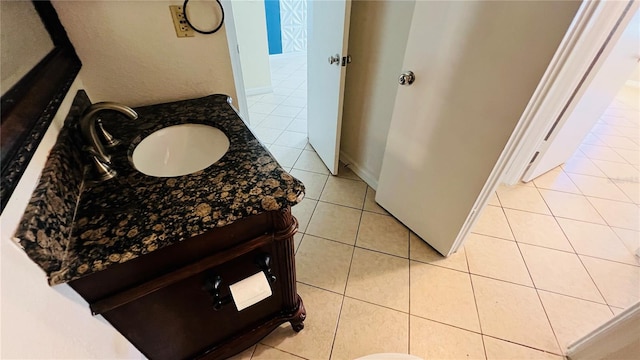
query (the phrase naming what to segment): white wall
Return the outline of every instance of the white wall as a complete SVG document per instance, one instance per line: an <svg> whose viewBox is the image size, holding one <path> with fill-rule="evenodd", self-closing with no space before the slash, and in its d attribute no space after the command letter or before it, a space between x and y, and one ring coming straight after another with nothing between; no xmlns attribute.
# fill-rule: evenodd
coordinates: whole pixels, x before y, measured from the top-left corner
<svg viewBox="0 0 640 360"><path fill-rule="evenodd" d="M32 3L23 1L1 1L0 6L0 76L1 80L0 85L2 95L13 86L45 56L53 49L53 43Z"/></svg>
<svg viewBox="0 0 640 360"><path fill-rule="evenodd" d="M351 165L362 178L375 188L380 173L384 151L398 84L397 79L401 71L415 1L384 0L380 1L352 1L351 16L351 26L349 36L349 53L354 60L347 68L341 141L341 160Z"/></svg>
<svg viewBox="0 0 640 360"><path fill-rule="evenodd" d="M102 318L92 316L87 303L66 284L53 287L48 286L45 273L16 246L11 239L37 183L44 164L62 126L77 90L84 87L81 78L85 75L81 72L69 91L3 212L0 216L0 277L1 281L0 294L0 326L2 330L0 340L0 359L86 359L109 358L141 358L140 353L121 335Z"/></svg>
<svg viewBox="0 0 640 360"><path fill-rule="evenodd" d="M211 35L198 34L190 38L177 38L168 5L183 5L181 1L54 1L54 6L83 64L83 82L91 91L92 101L115 101L134 106L192 98L217 93L224 93L236 99L235 89L225 30Z"/></svg>
<svg viewBox="0 0 640 360"><path fill-rule="evenodd" d="M245 89L247 94L255 94L271 92L271 81L266 26L266 18L264 6L264 1L246 0L248 1L236 1L232 3L235 25Z"/></svg>

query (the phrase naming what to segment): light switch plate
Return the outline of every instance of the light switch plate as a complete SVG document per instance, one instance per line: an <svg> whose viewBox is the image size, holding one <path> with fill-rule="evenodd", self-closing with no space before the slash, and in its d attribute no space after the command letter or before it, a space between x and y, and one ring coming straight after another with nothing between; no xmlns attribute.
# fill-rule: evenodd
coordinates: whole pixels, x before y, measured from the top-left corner
<svg viewBox="0 0 640 360"><path fill-rule="evenodd" d="M195 32L188 24L185 19L184 15L183 6L175 5L171 5L169 6L173 21L177 37L195 37Z"/></svg>

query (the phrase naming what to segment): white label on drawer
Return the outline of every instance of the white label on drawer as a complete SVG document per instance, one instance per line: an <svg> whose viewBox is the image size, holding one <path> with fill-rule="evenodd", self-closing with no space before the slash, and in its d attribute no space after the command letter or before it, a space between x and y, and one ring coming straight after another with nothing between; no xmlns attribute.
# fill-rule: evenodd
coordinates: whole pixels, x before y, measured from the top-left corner
<svg viewBox="0 0 640 360"><path fill-rule="evenodd" d="M272 293L269 282L263 272L260 272L229 286L232 297L239 312L240 311L269 297Z"/></svg>

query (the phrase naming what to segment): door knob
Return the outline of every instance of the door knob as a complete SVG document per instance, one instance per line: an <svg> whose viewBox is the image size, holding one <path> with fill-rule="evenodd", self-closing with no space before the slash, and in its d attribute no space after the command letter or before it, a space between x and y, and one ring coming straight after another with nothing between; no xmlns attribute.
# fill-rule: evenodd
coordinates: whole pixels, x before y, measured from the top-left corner
<svg viewBox="0 0 640 360"><path fill-rule="evenodd" d="M403 73L402 73L399 78L398 81L400 85L411 85L415 80L415 76L413 72L411 71L407 71Z"/></svg>
<svg viewBox="0 0 640 360"><path fill-rule="evenodd" d="M338 67L340 64L340 56L341 55L337 54L334 56L330 56L328 60L330 65L335 63Z"/></svg>

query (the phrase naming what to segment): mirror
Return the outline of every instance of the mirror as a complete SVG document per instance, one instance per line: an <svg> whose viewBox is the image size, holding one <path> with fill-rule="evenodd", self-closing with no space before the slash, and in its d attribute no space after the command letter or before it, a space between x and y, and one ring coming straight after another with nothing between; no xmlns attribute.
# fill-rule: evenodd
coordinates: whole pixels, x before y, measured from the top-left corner
<svg viewBox="0 0 640 360"><path fill-rule="evenodd" d="M16 2L8 2L2 1L0 13L2 25L1 50L2 85L0 133L0 162L1 170L0 193L0 212L5 209L6 204L27 166L65 96L81 67L81 63L50 1ZM10 31L12 27L21 29L19 31ZM47 40L44 30L49 34Z"/></svg>

